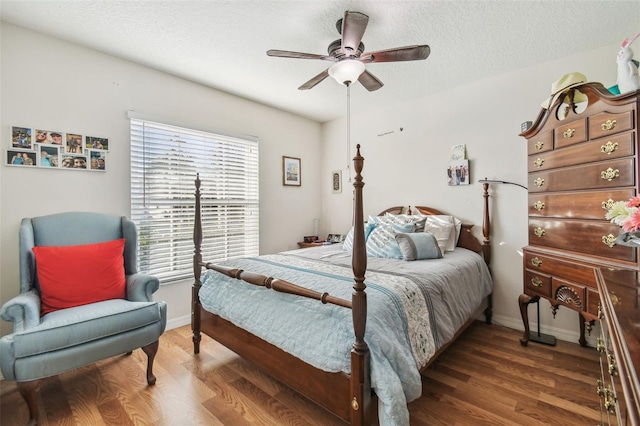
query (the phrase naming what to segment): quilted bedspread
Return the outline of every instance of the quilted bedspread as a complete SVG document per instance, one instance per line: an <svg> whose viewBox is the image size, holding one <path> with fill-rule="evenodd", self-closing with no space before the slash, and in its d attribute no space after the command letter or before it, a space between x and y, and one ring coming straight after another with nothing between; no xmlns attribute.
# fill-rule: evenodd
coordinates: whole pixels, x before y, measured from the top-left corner
<svg viewBox="0 0 640 426"><path fill-rule="evenodd" d="M437 349L452 338L457 329L475 313L483 298L491 292L492 284L488 269L479 255L464 249L457 249L443 258L410 262L392 259L369 258L366 276L368 311L365 340L370 350L371 384L379 399L379 417L382 425L409 425L407 403L421 396L422 388L419 369L424 366ZM355 339L350 309L277 292L230 278L213 271L207 271L199 294L203 307L323 371L350 373L350 352ZM350 255L334 245L315 249L305 249L258 257L225 261L223 265L285 280L317 291L350 300L353 282Z"/></svg>

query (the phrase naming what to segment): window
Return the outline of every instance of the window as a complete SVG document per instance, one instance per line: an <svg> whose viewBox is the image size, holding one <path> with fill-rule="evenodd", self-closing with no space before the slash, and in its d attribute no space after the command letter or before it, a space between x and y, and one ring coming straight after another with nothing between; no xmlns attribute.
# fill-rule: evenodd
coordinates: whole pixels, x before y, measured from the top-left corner
<svg viewBox="0 0 640 426"><path fill-rule="evenodd" d="M193 277L193 231L196 173L201 178L201 204L203 233L202 256L207 262L217 262L232 258L259 255L259 185L258 168L259 152L257 138L235 137L181 127L143 119L130 111L131 127L131 218L137 225L139 234L139 272L159 277L161 284Z"/></svg>

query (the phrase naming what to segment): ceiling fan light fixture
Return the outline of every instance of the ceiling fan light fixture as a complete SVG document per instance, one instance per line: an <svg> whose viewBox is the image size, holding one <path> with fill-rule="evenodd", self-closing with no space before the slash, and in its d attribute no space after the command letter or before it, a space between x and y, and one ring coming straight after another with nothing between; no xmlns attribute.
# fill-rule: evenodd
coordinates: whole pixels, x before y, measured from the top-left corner
<svg viewBox="0 0 640 426"><path fill-rule="evenodd" d="M344 59L331 66L328 71L329 75L339 83L345 85L350 84L358 80L359 76L365 71L365 65L358 60L352 59Z"/></svg>

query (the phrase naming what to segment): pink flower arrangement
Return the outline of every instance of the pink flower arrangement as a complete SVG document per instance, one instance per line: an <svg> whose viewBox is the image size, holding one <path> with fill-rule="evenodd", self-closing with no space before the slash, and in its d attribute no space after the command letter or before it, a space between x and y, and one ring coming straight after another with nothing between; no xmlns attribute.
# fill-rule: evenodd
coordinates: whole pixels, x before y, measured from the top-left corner
<svg viewBox="0 0 640 426"><path fill-rule="evenodd" d="M605 218L618 225L626 232L635 232L640 230L640 196L630 198L627 202L621 201L616 202L606 211Z"/></svg>

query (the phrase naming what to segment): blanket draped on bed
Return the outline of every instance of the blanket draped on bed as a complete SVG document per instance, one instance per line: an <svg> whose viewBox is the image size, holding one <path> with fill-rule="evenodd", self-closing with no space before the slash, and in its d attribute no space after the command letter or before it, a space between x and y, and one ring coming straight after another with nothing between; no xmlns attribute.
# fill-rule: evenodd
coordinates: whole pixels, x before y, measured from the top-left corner
<svg viewBox="0 0 640 426"><path fill-rule="evenodd" d="M422 393L420 369L441 345L450 339L456 330L448 330L462 319L447 318L440 327L434 313L448 309L447 294L453 292L452 297L465 299L459 284L471 279L472 288L463 292L471 294L471 299L481 299L491 292L491 281L486 266L475 266L461 278L460 271L452 279L433 270L428 274L397 273L381 263L379 271L375 269L375 264L367 270L366 277L368 310L365 340L370 350L371 384L380 401L379 416L382 425L409 425L407 403L419 397ZM206 310L214 313L323 371L350 373L350 352L355 339L350 309L277 292L230 278L213 271L207 271L199 294L201 303ZM351 269L345 264L344 253L334 252L342 260L337 263L329 261L331 250L325 250L329 255L318 258L305 257L298 251L225 261L223 265L281 279L351 301L353 279ZM482 261L479 256L467 251Z"/></svg>

